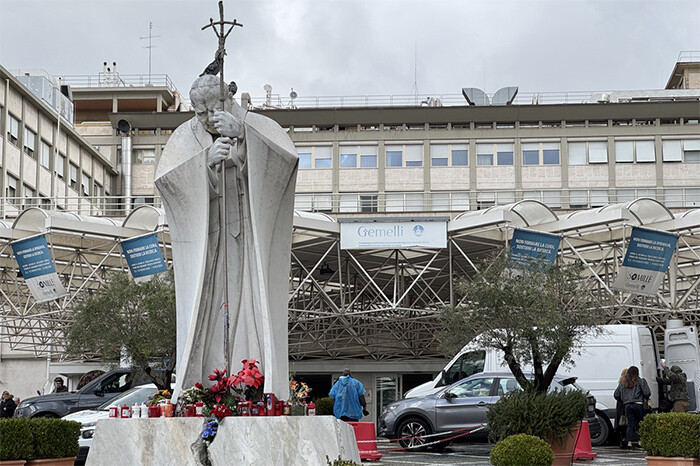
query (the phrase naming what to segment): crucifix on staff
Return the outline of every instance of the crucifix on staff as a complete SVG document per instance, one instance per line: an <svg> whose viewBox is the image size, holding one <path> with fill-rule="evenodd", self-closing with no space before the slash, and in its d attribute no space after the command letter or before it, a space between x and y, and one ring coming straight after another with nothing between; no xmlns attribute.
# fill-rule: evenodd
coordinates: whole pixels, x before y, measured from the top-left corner
<svg viewBox="0 0 700 466"><path fill-rule="evenodd" d="M220 95L219 100L221 104L221 110L224 110L224 103L229 90L224 82L224 58L226 54L225 43L228 36L236 25L242 27L244 26L235 19L231 22L224 19L224 8L223 1L218 2L220 17L218 22L214 22L213 18L210 18L210 23L202 27L202 31L211 27L218 39L218 47L215 56L214 62L207 68L203 74L219 74L220 78ZM221 306L224 310L224 345L223 349L225 357L225 368L228 374L231 375L231 367L228 347L230 326L228 287L227 285L224 290L224 298ZM226 197L224 194L227 188L226 183L226 171L223 167L224 161L222 161L220 166L221 188L221 208L219 213L223 232L223 238L227 238L227 218ZM225 261L224 266L224 273L225 281L228 282L228 267ZM224 257L228 256L227 252L226 241L224 241ZM235 89L231 89L232 93L235 93ZM230 27L225 31L226 26ZM236 86L233 82L231 86ZM217 25L220 29L217 31Z"/></svg>

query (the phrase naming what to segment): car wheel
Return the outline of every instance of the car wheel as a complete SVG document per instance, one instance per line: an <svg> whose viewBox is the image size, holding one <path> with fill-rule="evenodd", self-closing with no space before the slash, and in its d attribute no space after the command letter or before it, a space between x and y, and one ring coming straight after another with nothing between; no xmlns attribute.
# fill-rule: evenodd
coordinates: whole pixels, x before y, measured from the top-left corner
<svg viewBox="0 0 700 466"><path fill-rule="evenodd" d="M601 446L607 442L610 431L610 426L605 418L601 416L596 413L596 417L598 418L600 426L600 430L596 433L591 435L591 446Z"/></svg>
<svg viewBox="0 0 700 466"><path fill-rule="evenodd" d="M428 441L422 437L431 434L430 429L425 421L417 418L410 418L401 423L398 430L398 436L400 445L404 448L409 448L413 451L423 451L427 448L425 445Z"/></svg>

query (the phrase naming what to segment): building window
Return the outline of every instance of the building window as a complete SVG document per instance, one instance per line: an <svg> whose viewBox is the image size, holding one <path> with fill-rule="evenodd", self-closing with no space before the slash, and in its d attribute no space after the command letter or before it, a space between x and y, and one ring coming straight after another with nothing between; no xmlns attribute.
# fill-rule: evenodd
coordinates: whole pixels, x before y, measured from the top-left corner
<svg viewBox="0 0 700 466"><path fill-rule="evenodd" d="M407 144L405 145L387 145L385 149L386 161L386 167L400 167L404 166L409 167L418 167L422 166L423 156L423 146L418 144Z"/></svg>
<svg viewBox="0 0 700 466"><path fill-rule="evenodd" d="M36 133L27 127L25 127L24 148L25 153L34 158L36 157Z"/></svg>
<svg viewBox="0 0 700 466"><path fill-rule="evenodd" d="M9 140L13 145L18 145L19 131L20 121L11 114L9 114L8 134Z"/></svg>
<svg viewBox="0 0 700 466"><path fill-rule="evenodd" d="M692 140L683 140L683 156L685 162L700 162L700 139L696 139Z"/></svg>
<svg viewBox="0 0 700 466"><path fill-rule="evenodd" d="M635 200L639 198L647 198L656 199L656 189L643 188L645 189L618 189L616 192L616 202L630 202Z"/></svg>
<svg viewBox="0 0 700 466"><path fill-rule="evenodd" d="M73 189L78 190L78 167L71 163L69 163L69 171L70 185Z"/></svg>
<svg viewBox="0 0 700 466"><path fill-rule="evenodd" d="M681 140L663 140L662 143L662 154L663 162L682 162L682 157Z"/></svg>
<svg viewBox="0 0 700 466"><path fill-rule="evenodd" d="M301 146L297 148L297 153L299 157L299 169L324 168L332 168L332 146Z"/></svg>
<svg viewBox="0 0 700 466"><path fill-rule="evenodd" d="M34 189L27 185L23 185L22 202L23 206L27 207L31 207L35 204L36 200L34 199L35 195Z"/></svg>
<svg viewBox="0 0 700 466"><path fill-rule="evenodd" d="M615 141L615 162L620 163L645 162L655 162L655 158L654 141L648 140L643 141Z"/></svg>
<svg viewBox="0 0 700 466"><path fill-rule="evenodd" d="M607 147L607 143L603 141L597 142L570 142L568 145L568 155L569 165L581 165L601 163L607 163L608 159Z"/></svg>
<svg viewBox="0 0 700 466"><path fill-rule="evenodd" d="M573 190L569 192L569 208L588 208L588 192L584 190Z"/></svg>
<svg viewBox="0 0 700 466"><path fill-rule="evenodd" d="M377 155L378 151L377 146L371 145L366 145L364 146L360 146L360 166L363 168L377 168Z"/></svg>
<svg viewBox="0 0 700 466"><path fill-rule="evenodd" d="M56 158L54 170L58 177L62 179L64 178L64 173L66 161L66 156L60 153L56 153Z"/></svg>
<svg viewBox="0 0 700 466"><path fill-rule="evenodd" d="M91 179L90 178L87 174L83 172L81 178L81 184L84 196L90 196Z"/></svg>
<svg viewBox="0 0 700 466"><path fill-rule="evenodd" d="M360 212L378 212L378 195L373 194L371 195L360 195Z"/></svg>
<svg viewBox="0 0 700 466"><path fill-rule="evenodd" d="M700 189L696 188L673 188L673 189L664 189L664 204L670 208L695 207L700 206Z"/></svg>
<svg viewBox="0 0 700 466"><path fill-rule="evenodd" d="M401 167L403 164L403 153L401 149L397 150L390 150L389 146L387 146L386 153L386 167Z"/></svg>
<svg viewBox="0 0 700 466"><path fill-rule="evenodd" d="M377 168L377 145L340 145L340 168L357 168L359 163L361 168Z"/></svg>
<svg viewBox="0 0 700 466"><path fill-rule="evenodd" d="M431 166L435 167L440 166L468 166L468 144L464 143L455 144L431 144L430 148L431 156Z"/></svg>
<svg viewBox="0 0 700 466"><path fill-rule="evenodd" d="M357 146L341 146L340 151L340 168L356 168L358 159L357 154Z"/></svg>
<svg viewBox="0 0 700 466"><path fill-rule="evenodd" d="M476 145L477 147L477 165L485 166L494 165L494 153L496 156L496 164L500 166L512 166L514 157L514 147L513 143L481 143Z"/></svg>
<svg viewBox="0 0 700 466"><path fill-rule="evenodd" d="M431 158L431 166L435 167L442 166L448 166L449 158L449 145L445 144L431 144L430 148Z"/></svg>
<svg viewBox="0 0 700 466"><path fill-rule="evenodd" d="M132 157L132 162L136 164L155 164L155 149L151 148L149 149L134 149Z"/></svg>
<svg viewBox="0 0 700 466"><path fill-rule="evenodd" d="M537 142L533 143L523 143L521 147L523 159L523 165L558 165L560 162L560 158L559 143L542 143Z"/></svg>
<svg viewBox="0 0 700 466"><path fill-rule="evenodd" d="M494 164L493 151L493 144L476 144L477 152L477 166L490 166Z"/></svg>
<svg viewBox="0 0 700 466"><path fill-rule="evenodd" d="M534 200L541 202L547 206L551 208L561 208L561 191L524 191L523 194L523 199Z"/></svg>
<svg viewBox="0 0 700 466"><path fill-rule="evenodd" d="M45 141L41 140L40 144L39 159L40 164L44 167L48 169L50 168L51 152L51 146L47 143Z"/></svg>
<svg viewBox="0 0 700 466"><path fill-rule="evenodd" d="M13 176L8 174L7 177L6 192L6 196L10 203L16 203L17 191L18 179Z"/></svg>

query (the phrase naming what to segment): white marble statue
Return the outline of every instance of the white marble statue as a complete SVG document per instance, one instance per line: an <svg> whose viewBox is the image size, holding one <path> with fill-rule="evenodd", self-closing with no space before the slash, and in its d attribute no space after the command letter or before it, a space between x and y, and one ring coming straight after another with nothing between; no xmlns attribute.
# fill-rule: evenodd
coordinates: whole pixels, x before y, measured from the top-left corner
<svg viewBox="0 0 700 466"><path fill-rule="evenodd" d="M224 342L224 287L228 285L229 333L229 353L231 370L234 374L242 367L241 360L253 358L261 362L265 393L273 393L280 399L288 399L288 348L287 307L294 196L298 159L294 145L281 127L269 118L246 110L236 103L229 92L224 106L220 100L219 77L205 75L194 81L189 97L197 115L176 129L166 145L156 171L155 183L162 196L170 231L175 275L177 310L177 377L173 397L198 382L206 383L213 369L225 369ZM225 201L221 198L222 184L220 171L223 162L226 166ZM227 234L225 249L221 218L226 218ZM227 215L221 215L224 203ZM228 271L223 270L226 258Z"/></svg>

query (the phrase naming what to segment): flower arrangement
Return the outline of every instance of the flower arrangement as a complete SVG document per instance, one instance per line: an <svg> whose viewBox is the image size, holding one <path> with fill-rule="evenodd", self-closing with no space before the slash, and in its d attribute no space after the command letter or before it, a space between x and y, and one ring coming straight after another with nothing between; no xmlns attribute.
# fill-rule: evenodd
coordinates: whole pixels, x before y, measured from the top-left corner
<svg viewBox="0 0 700 466"><path fill-rule="evenodd" d="M229 377L228 382L229 387L246 401L258 401L262 399L263 391L264 376L260 372L257 366L258 362L254 359L242 360L243 368L234 376Z"/></svg>
<svg viewBox="0 0 700 466"><path fill-rule="evenodd" d="M216 404L218 405L214 405L213 409L211 411L211 415L215 417L220 421L225 417L234 415L233 414L233 412L224 404Z"/></svg>
<svg viewBox="0 0 700 466"><path fill-rule="evenodd" d="M290 402L295 403L300 403L304 402L309 395L310 389L306 383L297 381L293 379L290 382Z"/></svg>
<svg viewBox="0 0 700 466"><path fill-rule="evenodd" d="M218 422L215 420L210 420L207 424L202 433L201 436L207 446L209 446L215 437L217 433L218 429Z"/></svg>
<svg viewBox="0 0 700 466"><path fill-rule="evenodd" d="M199 401L205 401L208 395L206 390L201 383L197 382L194 386L187 389L183 390L182 397L185 404L193 404Z"/></svg>
<svg viewBox="0 0 700 466"><path fill-rule="evenodd" d="M153 395L148 404L151 405L156 405L160 403L162 401L168 401L171 399L171 395L170 391L166 390L159 390Z"/></svg>

